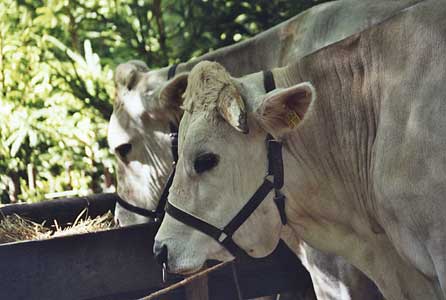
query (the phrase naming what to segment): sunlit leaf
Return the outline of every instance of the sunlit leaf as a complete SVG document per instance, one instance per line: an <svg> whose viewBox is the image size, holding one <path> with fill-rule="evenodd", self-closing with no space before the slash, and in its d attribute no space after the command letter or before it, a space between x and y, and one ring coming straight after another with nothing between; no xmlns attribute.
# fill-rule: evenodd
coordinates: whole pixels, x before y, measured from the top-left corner
<svg viewBox="0 0 446 300"><path fill-rule="evenodd" d="M22 145L27 135L27 131L24 129L23 129L19 131L11 145L10 153L12 157L16 156L16 155L18 151Z"/></svg>
<svg viewBox="0 0 446 300"><path fill-rule="evenodd" d="M30 147L35 147L37 145L38 141L37 133L33 130L30 130L28 133L29 139L29 143Z"/></svg>

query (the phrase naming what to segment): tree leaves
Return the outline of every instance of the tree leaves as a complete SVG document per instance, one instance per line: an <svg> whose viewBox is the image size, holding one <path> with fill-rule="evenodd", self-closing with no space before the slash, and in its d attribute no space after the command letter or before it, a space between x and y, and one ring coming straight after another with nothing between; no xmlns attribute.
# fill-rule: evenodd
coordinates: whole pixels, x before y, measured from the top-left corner
<svg viewBox="0 0 446 300"><path fill-rule="evenodd" d="M90 192L101 192L107 184L98 181L104 173L113 173L113 158L107 148L106 137L107 121L111 114L114 91L112 70L120 63L132 59L142 59L153 69L201 55L206 52L245 39L278 23L317 3L313 0L268 0L248 1L226 0L122 0L116 1L94 0L21 0L0 2L0 92L0 201L16 200L35 201L43 199L46 194L70 190L83 194ZM29 188L27 175L31 166L35 171L35 188Z"/></svg>

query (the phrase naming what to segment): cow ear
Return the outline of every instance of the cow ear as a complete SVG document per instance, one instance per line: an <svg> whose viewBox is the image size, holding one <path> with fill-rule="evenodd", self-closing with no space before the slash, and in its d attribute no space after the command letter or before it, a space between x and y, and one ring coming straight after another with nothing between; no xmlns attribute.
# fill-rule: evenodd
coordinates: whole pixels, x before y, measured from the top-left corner
<svg viewBox="0 0 446 300"><path fill-rule="evenodd" d="M249 130L247 122L247 113L244 102L240 93L234 85L230 85L228 84L223 87L219 94L217 107L220 114L228 123L238 131L247 134Z"/></svg>
<svg viewBox="0 0 446 300"><path fill-rule="evenodd" d="M309 107L315 98L315 90L312 84L308 82L304 82L285 89L278 89L267 94L259 108L257 109L256 113L261 123L267 131L273 132L280 136L295 129L305 117Z"/></svg>
<svg viewBox="0 0 446 300"><path fill-rule="evenodd" d="M116 87L125 87L130 90L134 87L139 79L140 73L148 72L150 70L145 63L141 61L136 60L132 60L125 63L121 63L116 67L114 79Z"/></svg>
<svg viewBox="0 0 446 300"><path fill-rule="evenodd" d="M174 113L178 118L181 114L181 106L183 102L183 95L187 86L188 78L188 72L184 73L179 74L169 81L167 83L160 92L160 96L159 100L160 108L165 112L169 112Z"/></svg>

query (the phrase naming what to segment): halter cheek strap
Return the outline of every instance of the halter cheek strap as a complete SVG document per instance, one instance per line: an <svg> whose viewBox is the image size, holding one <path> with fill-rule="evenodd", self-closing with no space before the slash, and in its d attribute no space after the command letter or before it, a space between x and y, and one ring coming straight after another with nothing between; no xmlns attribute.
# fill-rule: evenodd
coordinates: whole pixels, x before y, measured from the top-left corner
<svg viewBox="0 0 446 300"><path fill-rule="evenodd" d="M165 211L165 207L167 202L170 188L172 184L176 169L176 164L178 160L178 128L172 123L170 123L170 127L171 133L170 132L171 146L171 150L173 159L172 166L172 170L164 186L163 191L156 209L155 211L158 217L158 219L162 219L164 215Z"/></svg>
<svg viewBox="0 0 446 300"><path fill-rule="evenodd" d="M273 164L269 163L269 174L276 174L274 185L275 195L274 200L279 211L281 220L284 225L287 223L287 220L285 212L285 196L279 191L283 185L283 163L277 164ZM263 78L264 88L267 93L275 89L276 89L276 85L273 74L271 70L266 70L268 71L263 71ZM271 145L271 147L276 147L281 149L274 149L268 152L268 156L278 156L276 157L268 157L269 161L282 161L282 152L281 150L282 144L277 142ZM275 167L275 170L270 169Z"/></svg>

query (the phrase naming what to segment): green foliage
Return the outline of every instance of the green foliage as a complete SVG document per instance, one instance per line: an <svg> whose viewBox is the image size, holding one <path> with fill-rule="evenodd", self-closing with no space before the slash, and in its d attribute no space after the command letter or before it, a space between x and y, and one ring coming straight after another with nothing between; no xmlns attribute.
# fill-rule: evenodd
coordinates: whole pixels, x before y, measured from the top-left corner
<svg viewBox="0 0 446 300"><path fill-rule="evenodd" d="M314 0L287 1L283 0L236 1L208 0L20 0L16 1L0 1L0 197L0 202L21 201L38 201L45 198L48 193L71 191L76 195L102 191L113 183L113 159L107 148L106 137L107 121L112 111L113 91L112 71L118 63L131 59L145 60L152 69L193 57L252 36L282 21L315 4Z"/></svg>

